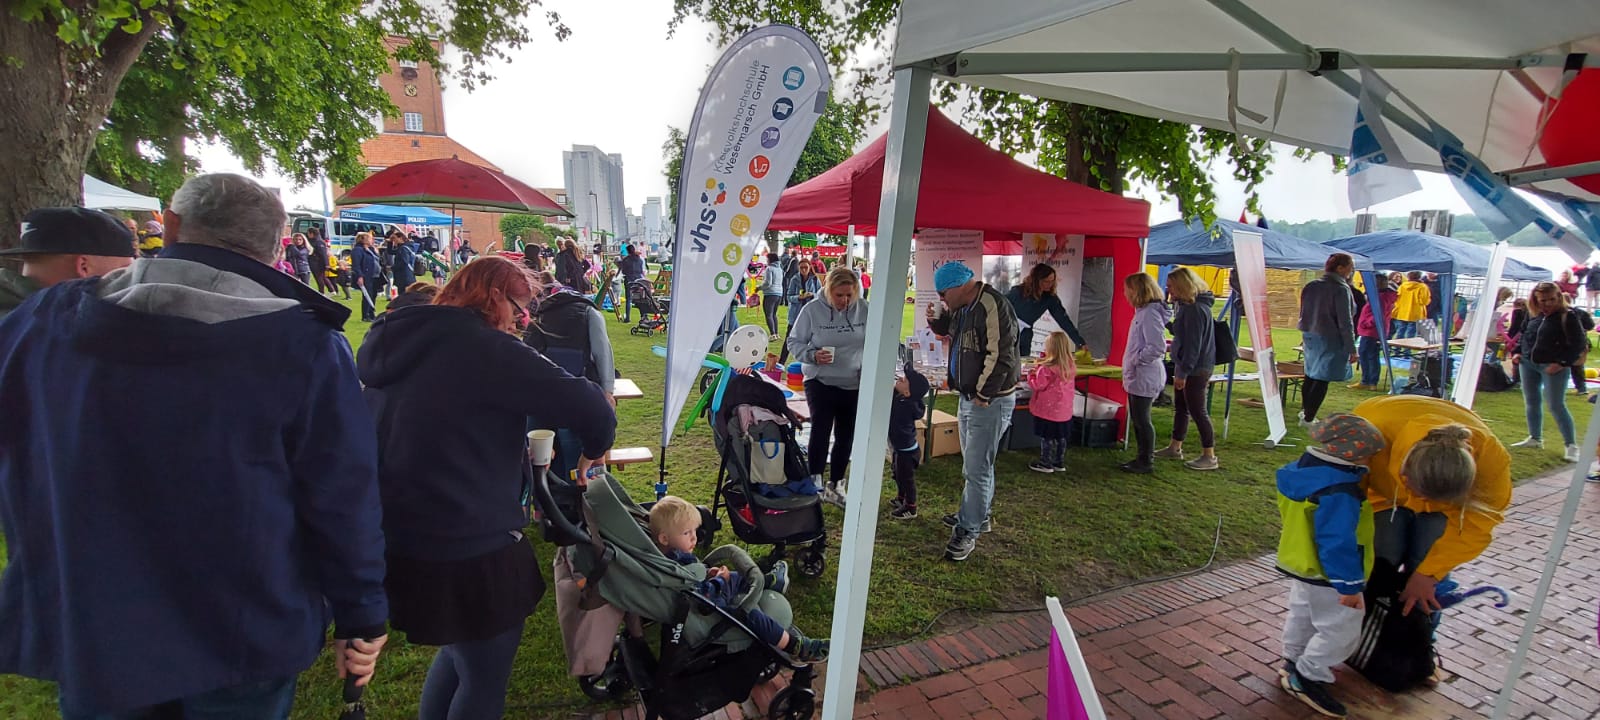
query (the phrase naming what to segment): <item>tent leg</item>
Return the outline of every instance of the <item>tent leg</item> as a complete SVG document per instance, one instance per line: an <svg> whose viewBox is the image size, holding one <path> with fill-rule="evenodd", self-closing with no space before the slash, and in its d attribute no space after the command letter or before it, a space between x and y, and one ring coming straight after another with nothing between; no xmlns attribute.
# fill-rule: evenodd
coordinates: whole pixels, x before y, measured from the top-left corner
<svg viewBox="0 0 1600 720"><path fill-rule="evenodd" d="M1230 431L1231 421L1232 398L1238 361L1237 357L1228 365L1228 377L1224 402L1224 427L1223 440L1227 439ZM1232 297L1229 303L1229 322L1231 329L1235 348L1237 348L1242 324L1242 298Z"/></svg>
<svg viewBox="0 0 1600 720"><path fill-rule="evenodd" d="M865 615L881 493L887 438L881 429L888 424L891 401L888 394L902 330L903 304L879 302L870 303L863 368L863 379L858 406L855 441L860 461L851 463L848 486L850 491L845 514L831 636L833 644L825 682L830 690L824 698L822 717L826 720L849 720L853 717ZM923 68L907 68L896 71L880 213L880 236L888 245L880 249L872 270L883 298L904 298L906 291L906 270L910 265L910 248L922 167L932 72Z"/></svg>
<svg viewBox="0 0 1600 720"><path fill-rule="evenodd" d="M1507 718L1515 693L1516 686L1521 678L1523 666L1534 639L1553 580L1583 495L1586 475L1595 458L1596 447L1600 440L1600 405L1596 405L1583 440L1579 460L1575 467L1559 519L1552 537L1542 574L1529 610L1525 617L1525 624L1515 650L1508 664L1504 682L1496 700L1491 717L1497 720Z"/></svg>

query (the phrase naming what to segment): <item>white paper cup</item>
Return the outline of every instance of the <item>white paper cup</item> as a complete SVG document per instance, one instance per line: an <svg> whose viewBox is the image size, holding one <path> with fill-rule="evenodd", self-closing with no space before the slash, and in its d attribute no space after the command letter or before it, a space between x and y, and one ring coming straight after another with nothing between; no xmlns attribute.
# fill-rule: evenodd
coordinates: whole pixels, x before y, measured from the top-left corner
<svg viewBox="0 0 1600 720"><path fill-rule="evenodd" d="M553 430L541 429L527 432L527 437L529 444L531 462L537 466L548 466L551 462L553 457L555 434Z"/></svg>
<svg viewBox="0 0 1600 720"><path fill-rule="evenodd" d="M835 351L835 346L824 346L818 349L821 351L826 352L829 356L829 362L830 364L836 359L834 355Z"/></svg>

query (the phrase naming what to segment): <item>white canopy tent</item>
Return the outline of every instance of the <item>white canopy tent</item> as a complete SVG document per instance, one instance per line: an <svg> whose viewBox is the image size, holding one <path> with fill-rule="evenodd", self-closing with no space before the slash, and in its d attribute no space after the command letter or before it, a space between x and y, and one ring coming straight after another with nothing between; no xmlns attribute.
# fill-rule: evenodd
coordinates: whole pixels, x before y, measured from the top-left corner
<svg viewBox="0 0 1600 720"><path fill-rule="evenodd" d="M1338 154L1348 153L1360 86L1356 63L1372 69L1429 117L1423 118L1387 103L1383 115L1394 127L1407 165L1438 170L1441 156L1429 143L1428 118L1455 135L1510 184L1587 200L1600 199L1561 179L1600 173L1600 160L1562 167L1546 167L1535 144L1542 99L1557 90L1564 67L1600 67L1600 4L1591 0L1526 0L1519 2L1440 0L1344 0L987 0L903 0L894 62L896 67L879 231L884 246L871 267L883 297L903 297L922 160L931 78L936 73L956 81L1238 132ZM853 463L851 471L826 687L851 689L856 685L882 480L880 463ZM893 358L902 332L900 307L875 302L869 313L867 336L879 340L866 348L856 436L857 457L884 457ZM1494 716L1504 718L1577 505L1600 428L1592 422L1523 637L1511 662ZM845 720L853 714L854 692L829 692L822 715L829 720Z"/></svg>
<svg viewBox="0 0 1600 720"><path fill-rule="evenodd" d="M93 209L141 210L159 213L162 209L160 199L141 195L84 174L82 181L83 191L83 207Z"/></svg>

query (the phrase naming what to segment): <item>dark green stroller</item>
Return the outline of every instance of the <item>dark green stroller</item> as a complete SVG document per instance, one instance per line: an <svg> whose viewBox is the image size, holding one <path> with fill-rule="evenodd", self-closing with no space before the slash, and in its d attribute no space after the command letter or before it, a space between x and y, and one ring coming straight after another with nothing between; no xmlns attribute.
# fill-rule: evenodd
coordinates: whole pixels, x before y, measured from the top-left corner
<svg viewBox="0 0 1600 720"><path fill-rule="evenodd" d="M791 624L793 612L785 596L765 589L763 572L743 549L729 544L711 551L703 564L681 565L662 554L648 536L648 510L632 501L619 482L608 473L591 479L585 492L539 468L534 468L533 497L545 537L561 547L573 574L579 577L586 609L608 604L624 613L624 629L614 639L610 657L602 673L578 678L587 695L600 700L621 700L631 688L639 691L647 720L692 720L749 697L753 688L787 668L793 672L790 684L772 700L768 717L798 720L814 716L813 668L758 640L743 620L744 612L758 607L782 626ZM694 591L709 566L724 565L751 578L750 588L739 597L739 610L724 610ZM643 630L648 622L660 626L659 656L653 653Z"/></svg>

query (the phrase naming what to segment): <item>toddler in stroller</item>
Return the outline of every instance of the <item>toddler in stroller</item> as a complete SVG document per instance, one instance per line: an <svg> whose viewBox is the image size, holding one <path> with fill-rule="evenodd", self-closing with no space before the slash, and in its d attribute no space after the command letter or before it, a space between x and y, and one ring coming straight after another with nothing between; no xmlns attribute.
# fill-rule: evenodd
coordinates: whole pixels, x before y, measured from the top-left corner
<svg viewBox="0 0 1600 720"><path fill-rule="evenodd" d="M651 336L657 330L665 329L670 308L670 300L665 298L658 299L654 295L653 285L649 280L641 278L633 281L626 289L628 300L640 313L638 324L629 330L632 335Z"/></svg>
<svg viewBox="0 0 1600 720"><path fill-rule="evenodd" d="M769 716L796 720L812 717L815 705L812 665L762 640L749 617L755 612L780 628L790 626L793 613L786 597L766 587L768 579L745 551L733 545L716 548L701 562L682 565L662 552L648 530L649 516L608 473L594 476L582 490L535 466L532 493L546 538L564 546L556 562L557 610L572 667L599 671L578 677L587 695L602 700L619 700L631 689L638 689L647 719L690 720L749 698L752 689L787 668L793 673L789 684L769 704ZM708 576L707 566L727 566L742 579L721 604L698 592ZM584 633L571 625L587 620L607 623L604 633L614 637L609 646L592 647L570 641ZM643 634L645 621L660 625L659 657L653 653ZM606 610L622 611L626 631L617 635L617 615Z"/></svg>

